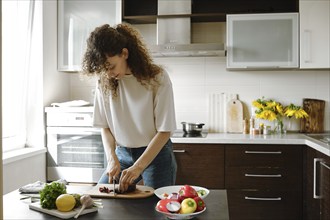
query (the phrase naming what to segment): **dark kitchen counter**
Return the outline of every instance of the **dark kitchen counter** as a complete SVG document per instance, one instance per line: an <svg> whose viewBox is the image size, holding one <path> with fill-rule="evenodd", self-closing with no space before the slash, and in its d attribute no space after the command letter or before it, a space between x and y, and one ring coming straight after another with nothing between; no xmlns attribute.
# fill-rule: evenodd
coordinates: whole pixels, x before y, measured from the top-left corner
<svg viewBox="0 0 330 220"><path fill-rule="evenodd" d="M141 199L102 199L103 207L96 212L83 215L77 219L87 219L91 220L96 219L119 220L117 219L136 220L164 220L168 218L156 212L155 209L156 203L160 200L154 194L152 197ZM21 200L19 199L23 196L19 194L18 189L3 196L3 203L4 219L35 219L33 220L42 219L59 219L59 218L40 212L29 209L30 199ZM205 199L207 210L199 216L193 218L196 220L206 219L211 220L229 220L227 197L226 190L210 190L210 194ZM68 186L67 193L77 193L84 194L82 193L91 187L73 186Z"/></svg>

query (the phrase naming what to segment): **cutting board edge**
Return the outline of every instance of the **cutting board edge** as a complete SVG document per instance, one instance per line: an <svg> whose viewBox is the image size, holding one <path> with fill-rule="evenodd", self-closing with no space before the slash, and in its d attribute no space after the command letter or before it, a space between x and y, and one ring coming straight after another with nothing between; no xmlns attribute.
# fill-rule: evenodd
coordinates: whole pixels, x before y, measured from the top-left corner
<svg viewBox="0 0 330 220"><path fill-rule="evenodd" d="M141 193L139 194L133 193L137 191L135 191L131 193L123 194L118 194L114 195L113 193L106 194L108 193L103 193L99 192L99 187L107 186L109 189L113 189L113 185L111 184L99 184L95 186L90 190L87 191L83 194L87 194L91 196L91 197L102 198L109 198L128 199L137 199L151 197L153 194L154 196L154 189L151 187L140 185L138 185L136 186L138 191L149 191L146 193Z"/></svg>

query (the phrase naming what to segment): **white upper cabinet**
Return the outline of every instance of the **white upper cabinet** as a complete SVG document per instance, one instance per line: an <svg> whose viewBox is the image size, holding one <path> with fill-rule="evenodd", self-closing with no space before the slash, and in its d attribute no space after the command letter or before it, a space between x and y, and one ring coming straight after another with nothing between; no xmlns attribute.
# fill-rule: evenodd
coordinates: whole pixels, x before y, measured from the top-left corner
<svg viewBox="0 0 330 220"><path fill-rule="evenodd" d="M330 26L330 0L307 0L309 1L300 0L299 4L300 20L300 69L317 69L330 68Z"/></svg>
<svg viewBox="0 0 330 220"><path fill-rule="evenodd" d="M80 71L81 69L82 58L86 48L86 41L91 31L93 31L96 27L107 23L108 24L113 25L121 22L121 0L104 1L104 0L89 1L83 0L58 0L58 70L61 71L73 72Z"/></svg>
<svg viewBox="0 0 330 220"><path fill-rule="evenodd" d="M227 69L265 69L288 68L299 68L299 47L298 13L268 13L266 14L237 14L227 15Z"/></svg>

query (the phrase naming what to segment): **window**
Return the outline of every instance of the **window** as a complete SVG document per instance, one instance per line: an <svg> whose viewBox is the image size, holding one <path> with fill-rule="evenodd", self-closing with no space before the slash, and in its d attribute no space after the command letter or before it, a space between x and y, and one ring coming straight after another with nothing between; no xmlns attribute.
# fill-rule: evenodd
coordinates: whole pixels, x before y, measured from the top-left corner
<svg viewBox="0 0 330 220"><path fill-rule="evenodd" d="M27 146L33 146L44 138L39 135L43 133L42 94L42 20L42 1L28 0L12 0L8 1L2 1L2 100L3 152Z"/></svg>

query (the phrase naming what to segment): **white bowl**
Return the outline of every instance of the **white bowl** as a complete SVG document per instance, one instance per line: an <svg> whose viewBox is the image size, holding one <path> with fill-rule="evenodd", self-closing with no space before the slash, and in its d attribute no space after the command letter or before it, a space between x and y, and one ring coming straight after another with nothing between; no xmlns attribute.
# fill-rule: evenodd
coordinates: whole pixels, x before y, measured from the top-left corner
<svg viewBox="0 0 330 220"><path fill-rule="evenodd" d="M167 217L167 218L172 219L191 219L202 213L206 210L206 207L201 211L188 214L183 214L169 213L160 211L156 208L155 208L157 212L161 213Z"/></svg>
<svg viewBox="0 0 330 220"><path fill-rule="evenodd" d="M178 193L181 187L185 185L174 185L172 186L168 186L159 188L154 191L154 193L158 198L162 199L167 198L163 196L165 193L169 195L172 193ZM202 199L205 199L209 193L209 190L203 187L197 186L192 186L196 191L200 190L204 190L205 191L205 195L201 196Z"/></svg>

